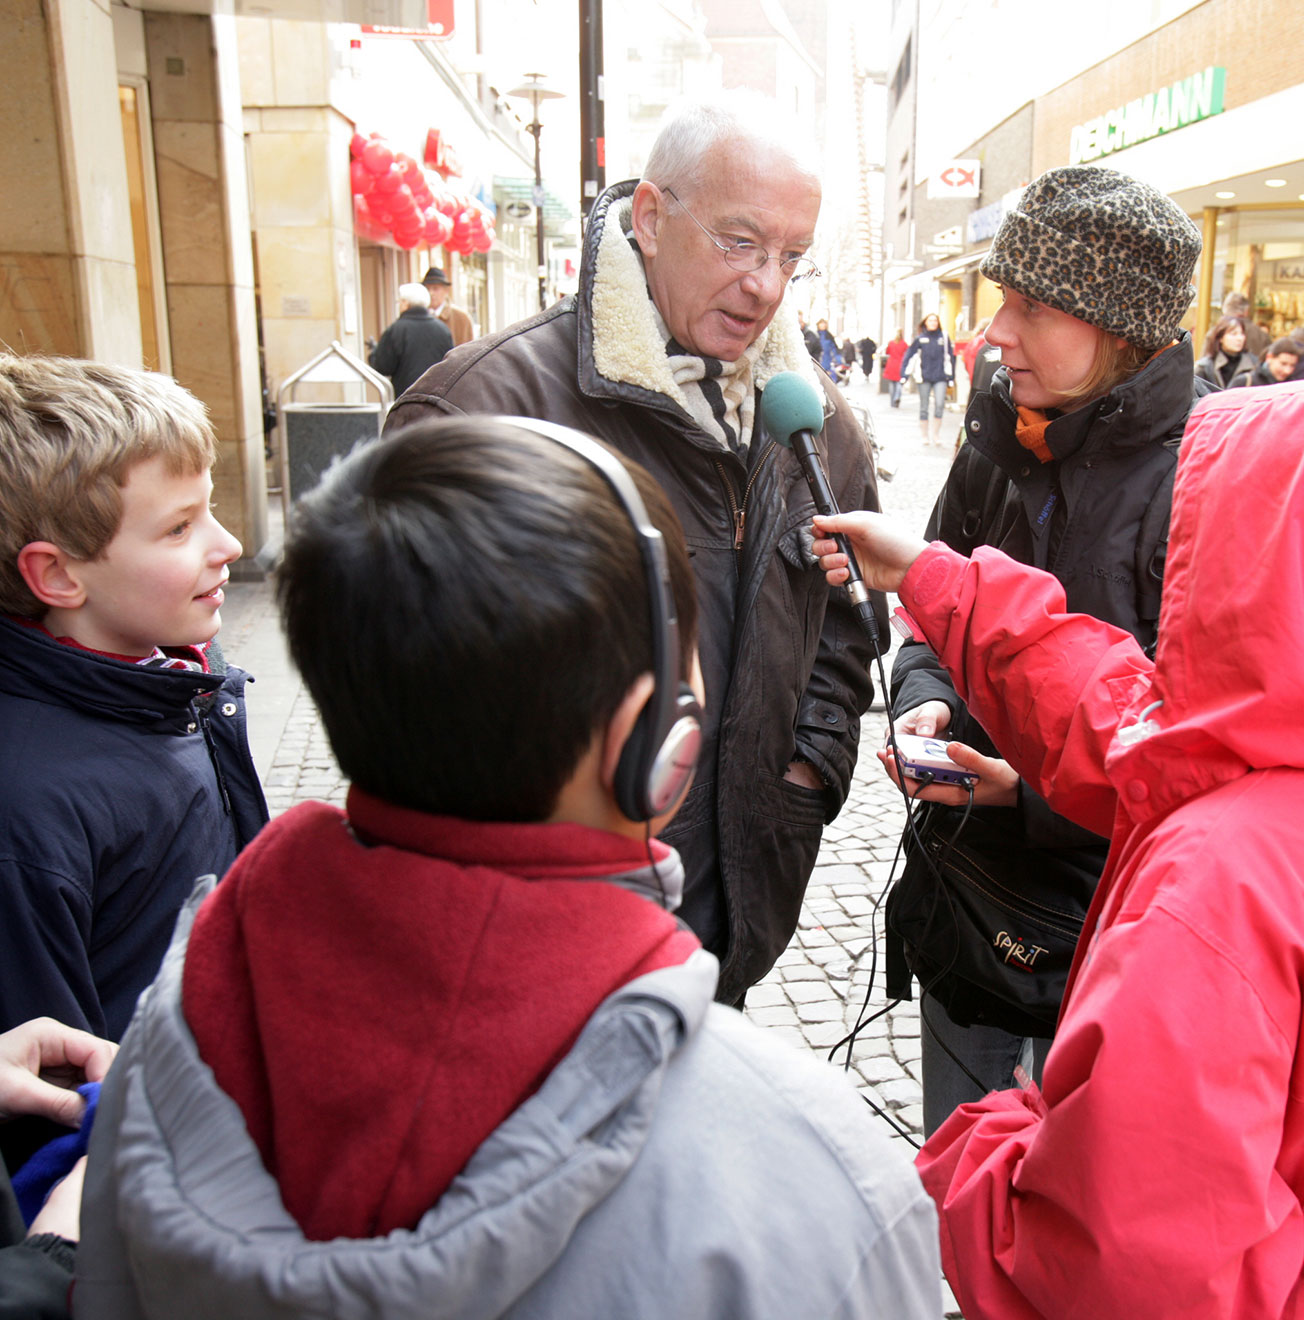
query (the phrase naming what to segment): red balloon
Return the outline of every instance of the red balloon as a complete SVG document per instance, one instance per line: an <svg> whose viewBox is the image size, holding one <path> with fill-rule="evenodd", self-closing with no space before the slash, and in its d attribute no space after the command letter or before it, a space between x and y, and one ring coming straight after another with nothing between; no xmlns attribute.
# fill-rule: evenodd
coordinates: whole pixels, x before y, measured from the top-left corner
<svg viewBox="0 0 1304 1320"><path fill-rule="evenodd" d="M389 204L391 212L396 218L410 215L415 216L419 214L419 207L411 192L404 186L394 191L390 198Z"/></svg>
<svg viewBox="0 0 1304 1320"><path fill-rule="evenodd" d="M374 173L374 188L376 192L384 194L395 194L401 187L403 182L401 172L396 166L391 165L384 173Z"/></svg>
<svg viewBox="0 0 1304 1320"><path fill-rule="evenodd" d="M353 194L358 195L366 194L371 190L375 176L368 171L360 160L355 159L350 162L350 170L351 190Z"/></svg>
<svg viewBox="0 0 1304 1320"><path fill-rule="evenodd" d="M359 236L373 241L382 240L387 236L387 226L371 211L365 198L358 196L354 196L354 209L355 229Z"/></svg>
<svg viewBox="0 0 1304 1320"><path fill-rule="evenodd" d="M393 167L394 155L392 149L381 140L373 139L363 148L362 159L365 167L374 174L383 176ZM396 177L401 178L397 170L395 170Z"/></svg>
<svg viewBox="0 0 1304 1320"><path fill-rule="evenodd" d="M452 225L442 213L436 210L428 210L424 219L424 232L427 243L431 246L441 246L451 237Z"/></svg>
<svg viewBox="0 0 1304 1320"><path fill-rule="evenodd" d="M360 133L354 133L350 141L350 152L351 158L356 159L361 157L369 140Z"/></svg>

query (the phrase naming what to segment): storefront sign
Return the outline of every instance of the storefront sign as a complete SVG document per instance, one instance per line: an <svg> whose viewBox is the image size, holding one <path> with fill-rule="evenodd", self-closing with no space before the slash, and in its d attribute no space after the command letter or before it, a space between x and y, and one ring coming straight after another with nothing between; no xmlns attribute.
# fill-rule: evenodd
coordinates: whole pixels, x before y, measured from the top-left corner
<svg viewBox="0 0 1304 1320"><path fill-rule="evenodd" d="M1075 165L1089 162L1223 112L1225 68L1212 66L1165 88L1145 95L1073 128L1070 135L1070 163Z"/></svg>
<svg viewBox="0 0 1304 1320"><path fill-rule="evenodd" d="M971 245L993 238L1004 216L1016 207L1024 192L1024 187L1019 187L1003 195L999 200L973 212L967 218L965 224L966 231L965 238L966 244Z"/></svg>
<svg viewBox="0 0 1304 1320"><path fill-rule="evenodd" d="M426 0L428 26L424 28L412 28L384 25L363 24L360 29L365 35L404 38L410 40L446 40L454 34L454 0Z"/></svg>
<svg viewBox="0 0 1304 1320"><path fill-rule="evenodd" d="M927 182L927 197L931 200L946 198L971 198L980 196L980 178L981 162L977 159L949 160Z"/></svg>

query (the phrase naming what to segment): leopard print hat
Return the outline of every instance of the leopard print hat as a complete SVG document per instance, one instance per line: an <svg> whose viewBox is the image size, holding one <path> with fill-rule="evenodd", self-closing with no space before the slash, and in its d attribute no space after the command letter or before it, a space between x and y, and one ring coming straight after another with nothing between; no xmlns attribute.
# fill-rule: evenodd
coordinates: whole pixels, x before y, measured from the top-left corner
<svg viewBox="0 0 1304 1320"><path fill-rule="evenodd" d="M1006 215L979 270L986 278L1152 351L1171 342L1196 291L1189 281L1202 246L1200 233L1178 206L1151 186L1112 169L1096 167L1064 167L1048 170L1027 187L1016 209Z"/></svg>

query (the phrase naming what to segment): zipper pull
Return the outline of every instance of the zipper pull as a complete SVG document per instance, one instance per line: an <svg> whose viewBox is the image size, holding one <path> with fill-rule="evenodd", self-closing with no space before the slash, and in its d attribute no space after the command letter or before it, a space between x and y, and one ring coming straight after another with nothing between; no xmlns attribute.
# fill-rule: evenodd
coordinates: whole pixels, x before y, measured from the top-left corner
<svg viewBox="0 0 1304 1320"><path fill-rule="evenodd" d="M744 541L745 521L746 516L745 509L739 509L735 512L735 527L734 550L737 551L741 550Z"/></svg>

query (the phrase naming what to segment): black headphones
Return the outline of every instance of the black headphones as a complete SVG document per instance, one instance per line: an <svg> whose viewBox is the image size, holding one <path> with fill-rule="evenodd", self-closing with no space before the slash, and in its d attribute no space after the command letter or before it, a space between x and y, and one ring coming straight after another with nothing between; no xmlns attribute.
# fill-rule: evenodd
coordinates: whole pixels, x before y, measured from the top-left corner
<svg viewBox="0 0 1304 1320"><path fill-rule="evenodd" d="M604 478L633 524L645 572L651 616L653 690L622 750L615 774L614 795L621 812L633 821L647 821L668 809L684 790L695 769L701 743L702 712L693 690L679 673L679 634L663 536L652 523L632 478L616 456L597 441L569 427L541 419L505 416L496 419L559 443L589 463Z"/></svg>

